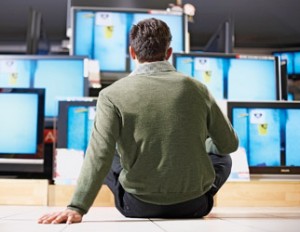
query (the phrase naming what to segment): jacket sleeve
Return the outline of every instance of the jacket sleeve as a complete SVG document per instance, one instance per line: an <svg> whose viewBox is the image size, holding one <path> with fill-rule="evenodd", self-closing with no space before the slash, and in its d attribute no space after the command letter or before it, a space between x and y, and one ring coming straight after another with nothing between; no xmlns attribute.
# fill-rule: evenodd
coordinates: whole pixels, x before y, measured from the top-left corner
<svg viewBox="0 0 300 232"><path fill-rule="evenodd" d="M116 146L116 141L119 135L119 118L114 106L105 95L100 92L97 103L96 115L94 122L94 126L81 171L78 179L76 188L70 204L68 206L69 209L75 210L82 214L87 213L97 195L100 188L111 166Z"/></svg>
<svg viewBox="0 0 300 232"><path fill-rule="evenodd" d="M208 133L209 137L206 140L206 150L208 153L212 153L221 155L225 155L233 152L238 149L239 141L237 135L232 126L228 118L223 113L213 97L209 93L209 103L210 101L208 112L208 118L207 123Z"/></svg>

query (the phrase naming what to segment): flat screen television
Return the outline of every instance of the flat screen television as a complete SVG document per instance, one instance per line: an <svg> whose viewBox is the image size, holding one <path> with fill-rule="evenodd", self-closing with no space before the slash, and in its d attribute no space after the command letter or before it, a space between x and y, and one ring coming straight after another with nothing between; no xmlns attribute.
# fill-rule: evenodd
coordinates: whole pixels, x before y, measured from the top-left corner
<svg viewBox="0 0 300 232"><path fill-rule="evenodd" d="M49 41L48 41L46 33L44 24L43 23L43 18L42 13L35 9L31 8L29 10L29 17L27 25L26 46L26 54L48 54L50 49Z"/></svg>
<svg viewBox="0 0 300 232"><path fill-rule="evenodd" d="M273 52L273 55L280 57L280 59L286 61L287 63L287 70L288 78L298 80L296 79L300 79L300 51L279 51L277 52Z"/></svg>
<svg viewBox="0 0 300 232"><path fill-rule="evenodd" d="M51 178L51 169L52 171L51 157L44 157L44 150L43 132L44 126L44 111L45 89L18 88L0 88L0 110L1 108L0 120L0 176L25 177L43 178L47 177Z"/></svg>
<svg viewBox="0 0 300 232"><path fill-rule="evenodd" d="M0 88L46 88L45 97L45 117L47 121L50 121L57 117L58 113L58 100L70 97L82 97L88 95L88 80L84 74L84 65L85 57L77 56L53 56L49 55L45 56L39 55L0 55Z"/></svg>
<svg viewBox="0 0 300 232"><path fill-rule="evenodd" d="M232 20L228 19L222 23L211 37L203 49L204 52L208 52L227 53L233 53L234 43L234 25Z"/></svg>
<svg viewBox="0 0 300 232"><path fill-rule="evenodd" d="M173 53L173 64L177 70L205 84L213 95L218 100L249 100L253 101L264 100L276 100L281 99L281 82L279 81L280 73L280 68L278 60L278 57L270 56L254 56L235 54L207 53Z"/></svg>
<svg viewBox="0 0 300 232"><path fill-rule="evenodd" d="M94 119L96 110L96 104L97 100L94 98L84 98L80 99L73 99L61 101L59 103L59 111L57 123L57 148L63 148L79 150L85 152L88 145L89 140L93 126Z"/></svg>
<svg viewBox="0 0 300 232"><path fill-rule="evenodd" d="M250 171L250 174L300 174L300 126L299 122L300 116L300 102L277 101L267 102L234 102L228 101L228 116L239 138L239 146L243 148L246 152Z"/></svg>
<svg viewBox="0 0 300 232"><path fill-rule="evenodd" d="M137 9L115 8L93 7L71 7L71 29L72 29L70 54L75 55L83 55L99 61L102 81L116 80L129 74L134 69L134 63L130 58L128 49L129 45L129 33L132 25L144 19L154 17L162 20L166 22L170 28L172 36L171 46L175 52L185 52L185 39L187 32L187 21L185 15L181 12L176 12L161 10Z"/></svg>

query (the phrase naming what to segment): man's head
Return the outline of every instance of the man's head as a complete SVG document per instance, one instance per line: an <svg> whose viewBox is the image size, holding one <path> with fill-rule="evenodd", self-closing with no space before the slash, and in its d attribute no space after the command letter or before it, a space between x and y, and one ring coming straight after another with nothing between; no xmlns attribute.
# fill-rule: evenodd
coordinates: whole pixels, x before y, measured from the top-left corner
<svg viewBox="0 0 300 232"><path fill-rule="evenodd" d="M130 53L133 59L137 59L139 63L160 61L167 60L170 56L173 50L169 47L171 42L172 36L169 29L168 25L164 22L160 20L154 18L150 18L139 22L138 24L133 26L130 32Z"/></svg>

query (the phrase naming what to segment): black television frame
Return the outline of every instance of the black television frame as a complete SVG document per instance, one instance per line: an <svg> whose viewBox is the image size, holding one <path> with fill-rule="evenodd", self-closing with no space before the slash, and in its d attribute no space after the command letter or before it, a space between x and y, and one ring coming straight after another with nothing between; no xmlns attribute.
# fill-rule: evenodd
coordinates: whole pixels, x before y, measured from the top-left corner
<svg viewBox="0 0 300 232"><path fill-rule="evenodd" d="M56 147L59 148L66 148L68 149L67 145L68 143L68 138L67 134L68 130L68 113L69 107L79 106L80 107L96 107L97 102L97 98L87 97L86 98L78 99L71 99L67 100L59 101L59 110L56 127L57 127L57 143Z"/></svg>
<svg viewBox="0 0 300 232"><path fill-rule="evenodd" d="M200 57L206 58L204 57L211 58L216 58L237 59L273 59L275 60L275 64L276 86L276 100L281 100L282 98L282 84L280 78L280 67L279 58L274 56L254 55L241 54L233 53L227 53L229 54L223 53L203 52L192 52L190 53L173 53L172 60L173 58L173 64L176 69L177 67L177 57L189 57L196 58ZM226 82L223 87L224 89L224 99L228 99L227 96L228 96L227 91L228 84Z"/></svg>
<svg viewBox="0 0 300 232"><path fill-rule="evenodd" d="M87 60L87 57L83 56L74 56L60 55L62 56L56 55L0 55L0 61L3 60L82 60L84 65L84 70L85 68L85 60ZM83 90L83 95L88 97L89 93L89 83L88 76L85 69L84 71L83 69L83 85L84 89ZM45 116L45 126L48 127L53 127L53 124L55 120L55 117L49 117ZM30 84L27 88L35 88L34 85L34 77L30 77Z"/></svg>
<svg viewBox="0 0 300 232"><path fill-rule="evenodd" d="M300 111L300 102L282 101L248 101L244 102L240 101L228 101L227 104L227 115L231 123L233 124L233 116L232 112L234 108L253 108L257 109L262 108L268 108L272 109L276 108L283 109L299 109ZM250 166L249 167L250 174L259 175L299 175L300 173L300 166L287 166L281 165L283 166L272 167L268 167L262 166L258 167ZM285 162L285 151L281 148L280 154L280 158L281 164Z"/></svg>
<svg viewBox="0 0 300 232"><path fill-rule="evenodd" d="M155 9L131 8L104 7L94 6L71 6L70 12L71 18L71 24L70 51L70 55L76 55L74 51L76 38L75 37L76 33L75 20L76 20L75 16L77 11L110 12L133 13L148 13L150 18L152 14L165 14L182 15L182 24L184 33L183 38L183 42L182 46L184 52L188 51L189 44L187 44L188 34L188 20L186 15L182 12L170 11ZM100 71L101 75L101 82L110 84L115 81L121 78L127 76L131 72L130 67L130 59L131 61L130 54L127 48L126 67L125 71ZM129 37L127 43L129 48Z"/></svg>
<svg viewBox="0 0 300 232"><path fill-rule="evenodd" d="M45 89L35 88L0 88L0 93L12 93L37 94L38 98L37 139L37 149L35 154L6 154L2 153L0 156L0 160L5 159L6 160L0 161L0 176L7 178L28 178L47 179L52 180L52 157L45 154L44 137L44 118L45 96ZM40 162L31 162L35 160Z"/></svg>

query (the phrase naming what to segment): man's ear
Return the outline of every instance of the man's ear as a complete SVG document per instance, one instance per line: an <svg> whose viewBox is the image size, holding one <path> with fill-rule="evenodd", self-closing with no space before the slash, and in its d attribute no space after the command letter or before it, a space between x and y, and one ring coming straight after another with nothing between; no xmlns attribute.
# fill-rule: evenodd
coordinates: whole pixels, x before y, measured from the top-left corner
<svg viewBox="0 0 300 232"><path fill-rule="evenodd" d="M135 60L136 58L136 54L134 50L130 45L129 47L129 53L132 59Z"/></svg>
<svg viewBox="0 0 300 232"><path fill-rule="evenodd" d="M166 56L166 60L168 60L172 54L172 47L169 47L167 50Z"/></svg>

